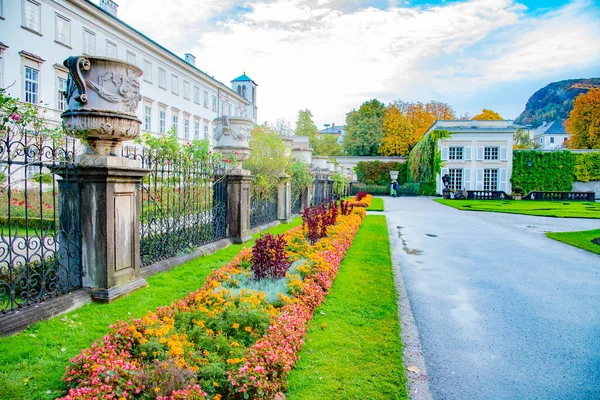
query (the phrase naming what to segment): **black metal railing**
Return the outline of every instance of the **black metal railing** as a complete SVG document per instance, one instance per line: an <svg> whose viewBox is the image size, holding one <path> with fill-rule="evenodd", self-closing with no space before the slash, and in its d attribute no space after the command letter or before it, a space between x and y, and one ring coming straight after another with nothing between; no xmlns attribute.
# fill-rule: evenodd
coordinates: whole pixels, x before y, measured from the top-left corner
<svg viewBox="0 0 600 400"><path fill-rule="evenodd" d="M250 227L252 228L260 226L277 220L277 208L278 204L277 197L277 193L273 193L265 195L256 194L252 196L250 210Z"/></svg>
<svg viewBox="0 0 600 400"><path fill-rule="evenodd" d="M294 214L299 214L302 210L302 198L301 193L297 195L294 196L293 192L292 191L293 198L292 196L291 213Z"/></svg>
<svg viewBox="0 0 600 400"><path fill-rule="evenodd" d="M141 187L140 234L140 253L142 267L188 252L197 247L226 237L226 181L225 166L221 163L187 159L180 156L168 157L158 156L148 151L135 148L124 148L124 157L140 160L143 168L149 169L150 173L143 179Z"/></svg>
<svg viewBox="0 0 600 400"><path fill-rule="evenodd" d="M467 199L472 200L512 200L512 197L507 194L503 191L497 191L475 190L468 190Z"/></svg>
<svg viewBox="0 0 600 400"><path fill-rule="evenodd" d="M311 200L312 205L319 205L323 203L328 202L334 199L334 182L325 176L321 176L317 175L317 176L313 183L312 202Z"/></svg>
<svg viewBox="0 0 600 400"><path fill-rule="evenodd" d="M522 198L525 200L548 201L588 201L592 202L595 201L595 192L552 192L536 191L532 191Z"/></svg>
<svg viewBox="0 0 600 400"><path fill-rule="evenodd" d="M82 287L81 226L81 205L79 181L75 157L82 149L79 141L53 132L24 130L22 126L5 120L0 131L0 316L60 295L66 294Z"/></svg>

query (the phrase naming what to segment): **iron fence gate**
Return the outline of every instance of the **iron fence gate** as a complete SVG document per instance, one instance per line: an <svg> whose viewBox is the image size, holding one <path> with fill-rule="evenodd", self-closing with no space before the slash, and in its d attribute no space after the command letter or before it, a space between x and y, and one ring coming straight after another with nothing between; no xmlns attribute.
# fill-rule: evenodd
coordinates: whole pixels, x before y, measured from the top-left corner
<svg viewBox="0 0 600 400"><path fill-rule="evenodd" d="M330 201L334 199L334 182L326 177L328 176L321 176L317 175L317 176L313 183L313 188L312 205L318 205Z"/></svg>
<svg viewBox="0 0 600 400"><path fill-rule="evenodd" d="M3 119L0 134L0 316L40 302L46 299L69 293L82 287L81 202L79 181L75 156L83 150L79 141L47 130L31 131L13 121Z"/></svg>
<svg viewBox="0 0 600 400"><path fill-rule="evenodd" d="M202 245L226 238L226 192L227 182L224 164L205 161L191 160L180 157L158 157L148 151L129 147L124 149L124 157L141 160L143 168L149 169L150 173L143 179L140 187L142 200L140 214L140 254L142 267L152 264L158 261L180 255Z"/></svg>
<svg viewBox="0 0 600 400"><path fill-rule="evenodd" d="M278 204L277 197L277 192L264 195L255 195L251 197L250 218L250 227L252 228L272 222L277 220L277 208Z"/></svg>

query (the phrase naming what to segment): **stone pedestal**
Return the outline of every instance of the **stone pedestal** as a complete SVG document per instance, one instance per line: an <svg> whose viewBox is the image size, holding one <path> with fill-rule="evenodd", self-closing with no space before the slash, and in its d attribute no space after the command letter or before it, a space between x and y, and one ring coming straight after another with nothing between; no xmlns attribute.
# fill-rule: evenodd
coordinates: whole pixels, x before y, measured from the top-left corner
<svg viewBox="0 0 600 400"><path fill-rule="evenodd" d="M278 193L278 220L285 224L290 223L292 219L291 216L292 215L291 208L291 188L290 177L285 173L280 176L280 180L277 187Z"/></svg>
<svg viewBox="0 0 600 400"><path fill-rule="evenodd" d="M251 240L250 227L250 193L251 175L249 171L239 169L235 169L228 177L227 192L227 222L230 239L235 243L243 243Z"/></svg>
<svg viewBox="0 0 600 400"><path fill-rule="evenodd" d="M123 295L147 285L146 280L140 277L140 189L141 179L147 174L147 170L140 168L140 162L118 157L85 155L80 158L77 170L81 184L82 236L82 259L84 271L83 286L92 288L92 300L100 302L110 302Z"/></svg>

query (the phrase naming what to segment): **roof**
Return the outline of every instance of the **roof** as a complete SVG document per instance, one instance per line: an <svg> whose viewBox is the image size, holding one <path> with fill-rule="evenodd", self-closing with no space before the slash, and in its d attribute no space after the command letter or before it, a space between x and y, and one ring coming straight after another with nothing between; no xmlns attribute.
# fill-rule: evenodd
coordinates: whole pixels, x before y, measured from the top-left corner
<svg viewBox="0 0 600 400"><path fill-rule="evenodd" d="M215 82L224 89L238 97L249 103L248 99L245 99L235 91L223 83L217 80L213 77L209 75L195 66L187 62L182 58L144 34L109 12L105 10L101 7L90 0L85 0L84 3L92 6L96 9L100 11L107 16L113 19L117 22L158 47L167 53L171 56L184 63L191 68L195 70L203 75L207 78Z"/></svg>
<svg viewBox="0 0 600 400"><path fill-rule="evenodd" d="M253 82L253 80L246 75L244 71L244 74L232 80L231 82L242 81L249 81Z"/></svg>
<svg viewBox="0 0 600 400"><path fill-rule="evenodd" d="M319 134L343 134L344 130L343 131L343 126L336 126L334 127L328 127L324 129L318 131Z"/></svg>
<svg viewBox="0 0 600 400"><path fill-rule="evenodd" d="M556 134L567 135L566 129L564 125L565 120L560 119L558 120L554 120L538 127L535 131L535 135L548 134Z"/></svg>

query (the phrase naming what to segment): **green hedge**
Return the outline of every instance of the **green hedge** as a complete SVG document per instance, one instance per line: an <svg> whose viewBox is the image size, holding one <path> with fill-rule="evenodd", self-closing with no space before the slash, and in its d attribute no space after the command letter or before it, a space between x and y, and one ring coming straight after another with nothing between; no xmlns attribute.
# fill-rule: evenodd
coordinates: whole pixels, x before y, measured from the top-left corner
<svg viewBox="0 0 600 400"><path fill-rule="evenodd" d="M408 182L399 186L398 190L398 194L402 196L407 196L430 195L429 183ZM365 191L372 195L390 195L390 185L367 185L359 183L352 183L351 195L354 195L360 191ZM435 183L432 189L435 195Z"/></svg>
<svg viewBox="0 0 600 400"><path fill-rule="evenodd" d="M525 193L533 191L571 191L574 178L575 155L569 151L561 151L547 152L523 150L523 151L513 151L513 170L511 180L513 187L522 187Z"/></svg>
<svg viewBox="0 0 600 400"><path fill-rule="evenodd" d="M354 196L356 194L361 191L364 191L372 195L390 195L390 185L369 185L361 183L353 183L351 187L350 195Z"/></svg>
<svg viewBox="0 0 600 400"><path fill-rule="evenodd" d="M596 152L592 153L584 153L575 155L574 175L576 181L587 182L592 181L596 181L600 180L600 152Z"/></svg>
<svg viewBox="0 0 600 400"><path fill-rule="evenodd" d="M11 223L11 227L14 228L18 227L21 228L38 229L40 228L44 230L50 228L51 231L55 230L55 223L54 219L49 218L45 218L41 219L38 217L31 217L27 219L24 217L11 217L10 221ZM4 216L0 216L0 226L5 226L3 227L8 228L8 217Z"/></svg>
<svg viewBox="0 0 600 400"><path fill-rule="evenodd" d="M362 183L369 185L387 185L391 183L389 171L399 171L397 182L402 183L407 182L407 164L398 162L362 161L356 165L357 180Z"/></svg>

